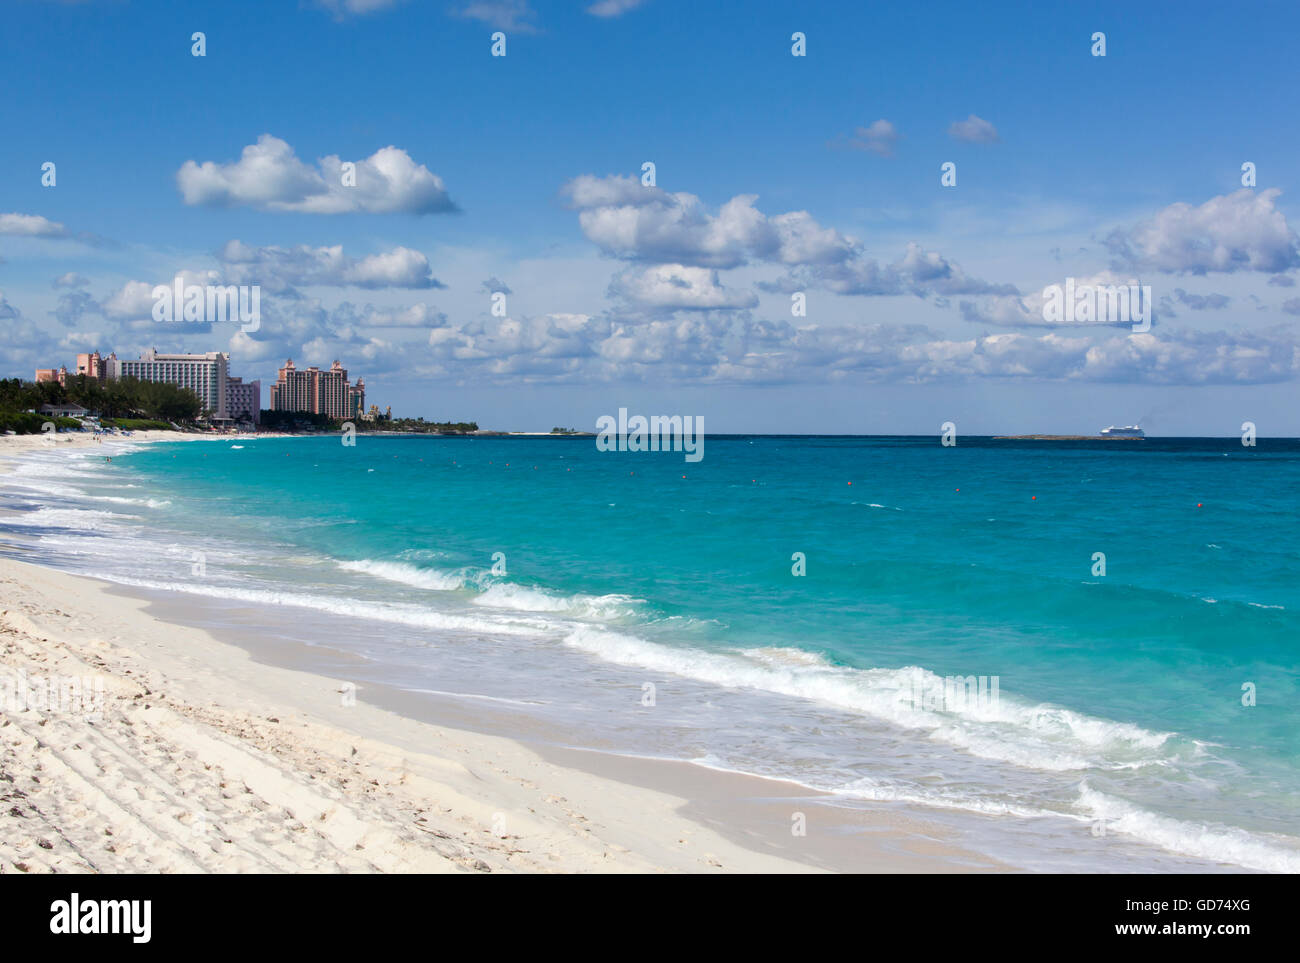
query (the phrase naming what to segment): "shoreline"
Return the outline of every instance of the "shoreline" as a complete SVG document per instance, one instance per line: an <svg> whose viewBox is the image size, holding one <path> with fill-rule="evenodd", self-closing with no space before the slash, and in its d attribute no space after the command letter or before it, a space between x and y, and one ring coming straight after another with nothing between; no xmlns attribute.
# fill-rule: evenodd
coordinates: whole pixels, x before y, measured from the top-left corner
<svg viewBox="0 0 1300 963"><path fill-rule="evenodd" d="M367 682L349 706L343 680L304 667L326 653L341 664L358 657L337 650L283 651L247 638L228 639L186 622L184 603L12 558L0 559L4 677L91 676L102 679L107 703L97 720L55 711L6 712L0 740L10 808L0 846L3 871L206 872L514 872L959 872L1009 869L949 841L953 833L914 807L885 803L851 809L834 805L834 797L785 781L547 742L542 732L519 732L519 719ZM141 432L125 442L197 440L229 441L230 437ZM2 452L57 444L38 436L9 436ZM804 814L806 835L792 833L794 813ZM94 443L76 434L58 444Z"/></svg>
<svg viewBox="0 0 1300 963"><path fill-rule="evenodd" d="M703 768L686 762L632 757L486 734L468 727L484 712L454 714L452 706L425 699L420 713L411 694L368 682L349 706L344 681L275 661L198 629L151 614L161 604L129 595L122 587L12 559L0 559L4 679L100 678L107 698L98 718L51 710L6 711L0 738L3 771L16 779L5 794L11 808L0 841L0 864L7 870L63 872L277 871L478 872L956 872L1007 868L939 839L946 831L897 806L847 810L825 804L829 797L793 783ZM791 834L793 812L806 814L807 836ZM133 839L130 853L120 851L123 837ZM340 833L356 848L339 846Z"/></svg>

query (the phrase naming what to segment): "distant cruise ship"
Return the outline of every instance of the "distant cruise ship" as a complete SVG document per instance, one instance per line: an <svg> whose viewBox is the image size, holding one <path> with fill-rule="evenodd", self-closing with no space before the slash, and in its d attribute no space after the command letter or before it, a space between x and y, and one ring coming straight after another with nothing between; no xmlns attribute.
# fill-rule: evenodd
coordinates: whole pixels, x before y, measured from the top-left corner
<svg viewBox="0 0 1300 963"><path fill-rule="evenodd" d="M1104 436L1131 437L1144 438L1145 436L1144 432L1138 425L1124 426L1114 426L1112 425L1101 430L1099 435Z"/></svg>

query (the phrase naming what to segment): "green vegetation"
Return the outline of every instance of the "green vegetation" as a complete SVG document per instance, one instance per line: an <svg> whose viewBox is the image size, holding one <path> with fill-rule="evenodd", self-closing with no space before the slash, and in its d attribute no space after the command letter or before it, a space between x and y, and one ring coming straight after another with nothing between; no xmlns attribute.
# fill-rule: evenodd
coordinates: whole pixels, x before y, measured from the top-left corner
<svg viewBox="0 0 1300 963"><path fill-rule="evenodd" d="M23 412L0 411L0 432L13 431L17 434L37 434L42 432L44 424L52 421L58 429L62 430L83 428L82 423L75 418L61 417Z"/></svg>
<svg viewBox="0 0 1300 963"><path fill-rule="evenodd" d="M46 418L38 415L25 412L0 411L0 431L13 431L18 434L30 434L39 433Z"/></svg>
<svg viewBox="0 0 1300 963"><path fill-rule="evenodd" d="M32 382L19 379L0 379L0 431L13 431L20 434L39 433L50 416L30 413L44 405L78 405L100 416L102 426L131 430L162 430L191 425L204 413L202 402L191 390L167 383L143 381L132 377L101 382L83 375L68 377L66 386L53 382ZM350 419L358 432L386 431L437 434L469 434L478 431L477 422L429 422L422 417L394 419L381 414L376 420ZM345 420L335 420L320 414L262 410L259 417L263 430L284 431L341 432ZM81 427L76 419L56 419L58 427Z"/></svg>
<svg viewBox="0 0 1300 963"><path fill-rule="evenodd" d="M465 434L477 431L478 427L476 422L428 422L421 418L390 419L382 416L370 421L359 418L338 420L329 418L324 415L310 413L261 410L260 423L263 429L281 431L341 431L345 422L350 421L358 432L390 431L395 432L453 434Z"/></svg>
<svg viewBox="0 0 1300 963"><path fill-rule="evenodd" d="M263 409L260 413L260 424L263 429L279 431L312 430L321 431L340 430L342 422L333 421L323 414L315 414L303 412L292 412Z"/></svg>
<svg viewBox="0 0 1300 963"><path fill-rule="evenodd" d="M461 434L473 433L478 430L477 422L427 422L421 417L414 419L405 418L399 419L382 419L371 422L357 422L358 431L371 431L378 430L420 433Z"/></svg>
<svg viewBox="0 0 1300 963"><path fill-rule="evenodd" d="M36 383L17 379L0 379L0 419L12 419L26 411L37 409L42 405L76 404L106 418L146 419L163 422L192 423L203 413L203 404L191 390L167 383L143 381L135 378L123 378L102 383L85 375L69 376L66 386L53 382ZM5 425L8 429L25 433L12 425Z"/></svg>

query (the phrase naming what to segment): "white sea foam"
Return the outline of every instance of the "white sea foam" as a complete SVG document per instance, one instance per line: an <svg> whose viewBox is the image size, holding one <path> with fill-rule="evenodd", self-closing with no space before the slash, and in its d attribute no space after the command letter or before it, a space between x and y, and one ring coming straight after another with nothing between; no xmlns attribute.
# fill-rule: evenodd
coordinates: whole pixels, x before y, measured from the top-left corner
<svg viewBox="0 0 1300 963"><path fill-rule="evenodd" d="M545 623L520 619L494 620L467 617L434 611L418 605L362 601L344 596L339 597L186 581L167 582L133 578L117 574L100 574L103 579L147 589L169 591L249 603L301 607L336 615L438 630L455 630L489 636L502 634L524 636L544 633L551 627Z"/></svg>
<svg viewBox="0 0 1300 963"><path fill-rule="evenodd" d="M990 815L1029 818L1057 817L1082 822L1086 821L1085 817L1022 805L1003 799L995 799L953 789L930 790L920 787L907 787L864 777L847 785L830 790L836 795L873 801L910 803L939 808L953 809Z"/></svg>
<svg viewBox="0 0 1300 963"><path fill-rule="evenodd" d="M801 650L781 648L717 651L669 647L620 632L578 625L566 636L566 644L616 663L661 671L731 688L747 688L791 696L863 714L906 729L923 731L933 740L966 750L973 755L1042 771L1103 769L1116 770L1167 762L1171 734L1153 732L1134 725L1093 718L1061 707L1023 702L1000 692L999 700L967 700L962 704L936 709L917 705L916 693L942 690L946 680L924 668L862 669L834 665L818 655Z"/></svg>
<svg viewBox="0 0 1300 963"><path fill-rule="evenodd" d="M61 459L53 459L36 457L16 462L9 475L9 479L37 478L45 479L53 477L66 478L112 480L116 476L91 469L96 463L81 465Z"/></svg>
<svg viewBox="0 0 1300 963"><path fill-rule="evenodd" d="M1272 841L1238 828L1195 823L1151 812L1127 801L1089 788L1085 782L1081 787L1079 805L1092 819L1101 821L1107 832L1123 833L1173 852L1268 872L1300 873L1300 849L1295 849L1295 841Z"/></svg>
<svg viewBox="0 0 1300 963"><path fill-rule="evenodd" d="M563 614L570 617L606 621L629 617L635 614L635 606L644 600L618 594L595 596L580 593L570 596L556 595L540 589L509 582L488 583L472 602L480 606L530 612Z"/></svg>
<svg viewBox="0 0 1300 963"><path fill-rule="evenodd" d="M538 588L498 579L485 570L473 574L465 570L453 572L390 561L361 560L338 563L341 569L365 574L417 588L438 591L472 589L478 591L470 601L477 606L513 611L563 615L568 617L607 621L634 615L636 605L644 600L618 594L597 596L582 594L564 596Z"/></svg>
<svg viewBox="0 0 1300 963"><path fill-rule="evenodd" d="M83 495L84 500L104 502L116 504L144 506L150 508L160 508L170 506L171 500L146 498L133 498L117 496L95 495Z"/></svg>
<svg viewBox="0 0 1300 963"><path fill-rule="evenodd" d="M12 520L14 524L54 528L100 531L119 527L117 523L130 520L138 520L139 516L122 514L100 510L63 508L40 508L35 511L15 516Z"/></svg>
<svg viewBox="0 0 1300 963"><path fill-rule="evenodd" d="M57 482L38 476L21 478L5 477L4 482L4 488L20 490L15 494L25 494L29 492L34 492L43 495L53 495L65 498L76 498L83 497L85 493L82 489L63 483Z"/></svg>
<svg viewBox="0 0 1300 963"><path fill-rule="evenodd" d="M532 699L515 699L476 693L451 691L428 688L411 688L406 691L428 694L445 696L462 699L489 702L501 704L524 706L536 706L547 705L544 701Z"/></svg>
<svg viewBox="0 0 1300 963"><path fill-rule="evenodd" d="M338 562L340 568L346 571L357 572L418 588L440 591L449 591L465 586L465 576L460 573L453 573L396 562L364 560Z"/></svg>

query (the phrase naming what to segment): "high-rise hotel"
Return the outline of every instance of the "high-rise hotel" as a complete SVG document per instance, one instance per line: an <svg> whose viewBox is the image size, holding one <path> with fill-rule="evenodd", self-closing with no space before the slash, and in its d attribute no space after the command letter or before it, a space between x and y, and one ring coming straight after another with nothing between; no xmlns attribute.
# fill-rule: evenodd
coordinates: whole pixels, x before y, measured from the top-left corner
<svg viewBox="0 0 1300 963"><path fill-rule="evenodd" d="M227 402L228 355L221 352L208 352L204 354L161 354L150 348L137 360L110 359L107 363L107 376L111 379L132 377L145 381L171 383L191 390L199 399L214 420L225 420L229 418Z"/></svg>
<svg viewBox="0 0 1300 963"><path fill-rule="evenodd" d="M245 382L239 376L228 376L226 384L226 401L228 414L231 419L240 422L250 422L256 424L260 422L260 380Z"/></svg>
<svg viewBox="0 0 1300 963"><path fill-rule="evenodd" d="M270 409L280 411L322 414L329 418L338 420L358 418L364 413L364 379L358 378L355 385L349 385L347 372L336 359L328 370L322 370L314 366L299 370L290 358L279 370L277 380L270 388Z"/></svg>

